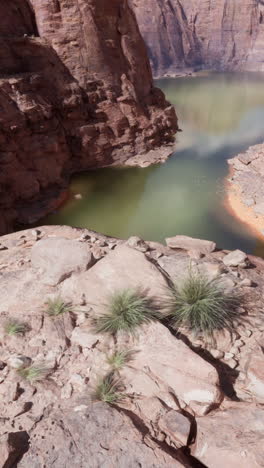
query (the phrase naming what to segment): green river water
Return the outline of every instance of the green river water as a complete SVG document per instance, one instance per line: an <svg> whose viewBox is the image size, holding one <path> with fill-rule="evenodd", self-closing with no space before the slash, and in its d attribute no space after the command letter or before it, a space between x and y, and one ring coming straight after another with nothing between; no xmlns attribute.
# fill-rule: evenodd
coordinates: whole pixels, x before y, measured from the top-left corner
<svg viewBox="0 0 264 468"><path fill-rule="evenodd" d="M218 247L229 249L239 248L248 252L264 256L264 244L255 238L242 223L231 215L224 206L224 178L228 171L227 159L255 144L264 141L264 76L254 74L221 74L217 73L183 78L158 80L156 84L163 89L168 100L175 105L182 132L177 135L177 148L173 156L164 164L142 169L137 168L121 169L103 169L79 175L73 178L71 185L72 194L82 194L82 199L78 200L73 197L57 212L42 220L40 224L66 224L79 227L86 227L110 235L123 238L133 235L138 235L148 240L164 241L165 237L181 234L217 241Z"/></svg>

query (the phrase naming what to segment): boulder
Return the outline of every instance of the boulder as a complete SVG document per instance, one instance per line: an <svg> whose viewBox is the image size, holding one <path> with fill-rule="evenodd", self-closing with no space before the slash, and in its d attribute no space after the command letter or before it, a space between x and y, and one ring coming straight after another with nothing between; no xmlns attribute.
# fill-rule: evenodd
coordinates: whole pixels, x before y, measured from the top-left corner
<svg viewBox="0 0 264 468"><path fill-rule="evenodd" d="M158 424L159 426L159 430L163 432L168 436L169 435L171 440L173 440L175 445L179 447L188 445L188 441L190 434L191 427L191 423L188 418L178 411L173 410L169 410L167 413L161 417Z"/></svg>
<svg viewBox="0 0 264 468"><path fill-rule="evenodd" d="M158 263L163 270L170 276L173 281L181 280L188 272L190 267L191 261L188 255L185 255L181 253L176 254L168 256L164 256L158 259Z"/></svg>
<svg viewBox="0 0 264 468"><path fill-rule="evenodd" d="M86 244L72 240L61 238L49 238L41 240L34 245L31 252L31 261L34 268L41 270L43 283L54 286L62 281L73 273L84 271L91 266L93 262L92 255Z"/></svg>
<svg viewBox="0 0 264 468"><path fill-rule="evenodd" d="M81 273L77 276L73 276L64 281L61 287L62 296L77 303L84 293L85 294L87 303L94 309L95 313L100 313L104 311L110 295L114 292L129 288L134 289L139 289L152 297L161 299L167 291L167 282L157 267L146 258L144 254L125 245L120 245L114 250L110 252L101 260L88 271Z"/></svg>
<svg viewBox="0 0 264 468"><path fill-rule="evenodd" d="M236 267L238 266L243 267L247 266L247 260L248 258L246 254L240 250L235 250L226 255L223 259L223 263L227 266L232 267Z"/></svg>
<svg viewBox="0 0 264 468"><path fill-rule="evenodd" d="M160 323L155 322L141 327L135 338L119 336L117 340L118 345L127 349L134 349L138 351L135 355L131 365L122 369L121 374L128 383L128 392L139 396L136 404L139 409L143 399L156 397L170 406L170 395L174 395L177 400L181 400L185 405L189 406L194 413L201 415L208 413L210 409L219 405L222 399L217 372L214 367L209 364L180 340L174 337L167 328ZM154 412L150 418L155 420Z"/></svg>
<svg viewBox="0 0 264 468"><path fill-rule="evenodd" d="M216 245L214 242L206 240L197 239L190 237L182 235L177 235L177 236L165 239L168 247L176 249L182 249L193 252L196 251L200 253L205 255L210 253L214 251L216 249Z"/></svg>
<svg viewBox="0 0 264 468"><path fill-rule="evenodd" d="M221 468L225 467L232 468L263 468L263 445L264 423L264 409L255 407L248 407L239 402L239 406L218 412L212 415L196 419L197 425L197 434L196 443L192 454L201 461L205 466L215 468Z"/></svg>
<svg viewBox="0 0 264 468"><path fill-rule="evenodd" d="M132 236L127 240L126 245L142 252L146 252L149 250L149 246L148 245L144 240L137 236Z"/></svg>

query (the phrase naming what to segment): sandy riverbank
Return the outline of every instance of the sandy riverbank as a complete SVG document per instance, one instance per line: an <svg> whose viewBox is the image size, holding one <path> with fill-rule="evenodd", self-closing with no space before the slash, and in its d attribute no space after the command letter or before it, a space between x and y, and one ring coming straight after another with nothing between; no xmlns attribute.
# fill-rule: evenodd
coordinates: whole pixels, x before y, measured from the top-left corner
<svg viewBox="0 0 264 468"><path fill-rule="evenodd" d="M226 181L226 194L225 205L227 209L233 216L237 218L242 222L246 224L252 234L262 240L264 239L264 216L258 215L253 212L253 207L249 207L245 205L242 201L241 192L240 186L230 181L234 174L234 170L231 166Z"/></svg>

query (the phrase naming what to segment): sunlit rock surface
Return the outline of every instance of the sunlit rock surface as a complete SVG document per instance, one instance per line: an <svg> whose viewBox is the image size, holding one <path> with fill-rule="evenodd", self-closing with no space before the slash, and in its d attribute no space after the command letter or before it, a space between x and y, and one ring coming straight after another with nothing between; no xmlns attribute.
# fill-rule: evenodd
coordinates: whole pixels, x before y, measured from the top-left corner
<svg viewBox="0 0 264 468"><path fill-rule="evenodd" d="M1 237L0 266L0 340L1 344L0 377L0 407L2 422L0 429L0 455L4 466L39 467L39 463L53 468L86 466L87 462L95 468L106 466L156 468L193 467L200 463L215 468L224 463L229 467L262 468L263 412L262 408L264 379L261 367L264 326L263 319L263 284L264 260L249 256L250 267L225 265L226 251L207 252L203 258L194 259L183 249L175 250L160 244L133 238L128 242L91 231L60 226L44 226L36 230L28 230ZM182 328L175 334L167 321L147 323L137 329L134 335L118 334L114 336L95 332L93 321L99 314L106 312L110 293L129 288L139 288L160 303L164 315L169 282L181 280L173 272L181 270L181 278L190 271L190 264L193 271L210 271L218 269L223 281L232 283L232 288L245 297L240 312L245 321L238 324L232 334L227 330L215 334L215 339L211 342ZM122 349L133 350L134 354L115 375L122 379L123 398L111 407L97 399L94 394L97 384L112 368L108 358L116 351ZM56 317L48 315L46 301L58 296L66 302L71 301L73 308ZM40 381L29 381L18 374L17 367L40 366L49 373ZM59 265L63 274L59 283L48 284L42 270L46 245L45 268L49 267L51 276ZM24 334L7 334L6 325L10 319L26 323L28 327ZM93 255L94 247L101 248L102 258L96 259ZM171 258L170 269L161 260ZM55 250L58 265L51 265ZM144 252L137 249L144 244ZM93 256L93 264L87 262ZM61 256L58 247L61 242Z"/></svg>

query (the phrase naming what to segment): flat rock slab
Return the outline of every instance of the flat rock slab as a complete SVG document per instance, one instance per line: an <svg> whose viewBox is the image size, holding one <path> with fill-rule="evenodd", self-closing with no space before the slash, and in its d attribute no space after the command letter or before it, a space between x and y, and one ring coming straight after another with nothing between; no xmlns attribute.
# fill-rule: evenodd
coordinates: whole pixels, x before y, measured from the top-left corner
<svg viewBox="0 0 264 468"><path fill-rule="evenodd" d="M44 465L50 468L78 468L82 467L93 468L111 468L115 467L122 468L183 468L183 465L163 450L153 441L150 448L142 439L142 434L131 421L129 417L106 404L99 402L90 405L86 399L85 404L76 403L75 407L54 411L47 417L43 417L31 434L32 442L28 451L18 463L17 468L39 468Z"/></svg>
<svg viewBox="0 0 264 468"><path fill-rule="evenodd" d="M126 382L129 382L129 393L139 394L143 398L151 398L156 397L165 402L169 400L169 395L173 394L191 407L194 412L199 415L206 414L211 408L219 405L222 399L221 393L219 389L219 381L217 372L213 366L204 360L180 340L174 337L167 328L160 323L153 322L140 328L135 338L118 336L117 341L120 347L125 347L125 349L134 349L138 350L133 361L129 367L124 368L121 372ZM138 403L140 407L140 399Z"/></svg>
<svg viewBox="0 0 264 468"><path fill-rule="evenodd" d="M43 304L50 295L50 288L41 282L41 278L36 272L31 269L27 270L8 271L3 273L0 277L0 291L1 297L0 312L8 311L11 316L18 313L18 317L25 318L26 313L35 313Z"/></svg>
<svg viewBox="0 0 264 468"><path fill-rule="evenodd" d="M49 238L38 241L33 247L31 253L31 262L33 267L40 270L42 273L42 282L49 285L57 285L73 273L84 271L93 263L92 255L87 246L83 243L63 238Z"/></svg>
<svg viewBox="0 0 264 468"><path fill-rule="evenodd" d="M135 289L139 289L148 295L158 299L163 297L167 291L167 283L162 274L153 263L148 260L143 253L124 245L120 245L101 260L88 271L72 277L64 281L61 290L63 297L77 303L84 293L88 305L92 306L96 314L104 312L110 295L114 292L128 288Z"/></svg>
<svg viewBox="0 0 264 468"><path fill-rule="evenodd" d="M201 418L197 418L197 436L195 448L193 455L201 461L205 466L215 468L263 468L263 445L264 423L264 409L255 407L248 407L241 402L239 407L229 409L225 411L218 412L212 415Z"/></svg>
<svg viewBox="0 0 264 468"><path fill-rule="evenodd" d="M177 236L165 239L168 247L178 249L183 249L189 251L197 251L205 255L210 253L214 251L216 249L216 245L214 242L206 240L197 239L190 237L182 235L177 235Z"/></svg>

